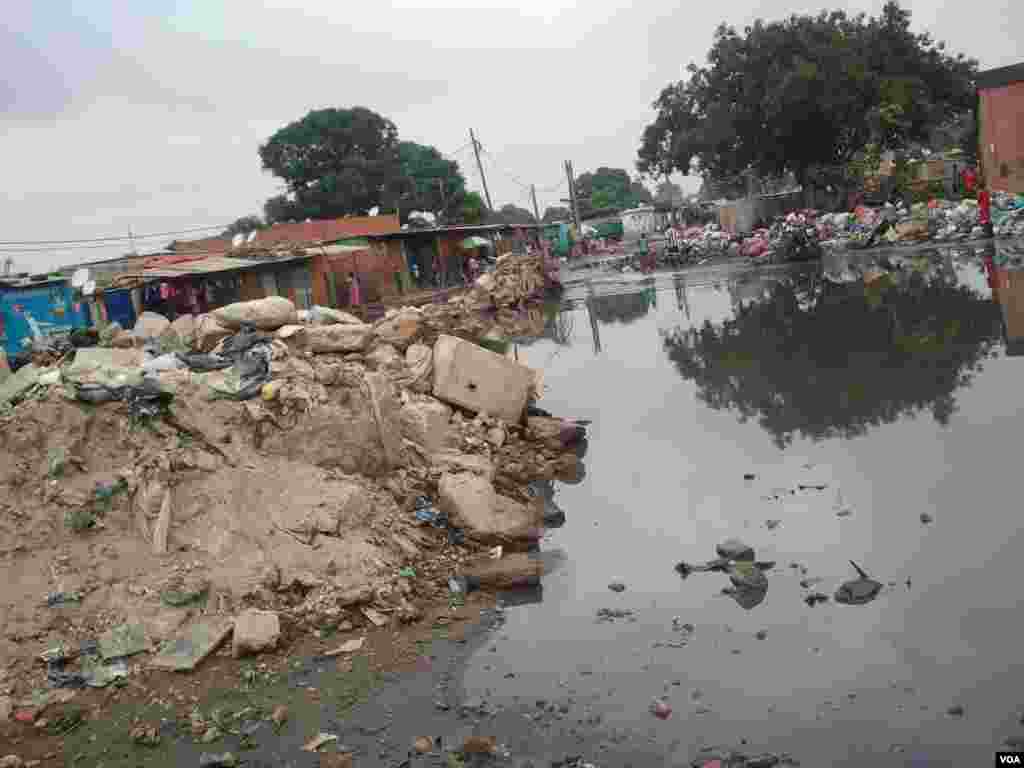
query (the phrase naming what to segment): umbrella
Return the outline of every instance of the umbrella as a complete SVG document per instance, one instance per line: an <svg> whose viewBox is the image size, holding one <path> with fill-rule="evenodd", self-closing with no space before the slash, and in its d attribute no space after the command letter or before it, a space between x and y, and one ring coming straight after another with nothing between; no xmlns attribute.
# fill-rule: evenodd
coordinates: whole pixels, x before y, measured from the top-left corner
<svg viewBox="0 0 1024 768"><path fill-rule="evenodd" d="M483 247L491 247L491 242L485 238L478 236L470 236L459 243L463 249L471 249Z"/></svg>

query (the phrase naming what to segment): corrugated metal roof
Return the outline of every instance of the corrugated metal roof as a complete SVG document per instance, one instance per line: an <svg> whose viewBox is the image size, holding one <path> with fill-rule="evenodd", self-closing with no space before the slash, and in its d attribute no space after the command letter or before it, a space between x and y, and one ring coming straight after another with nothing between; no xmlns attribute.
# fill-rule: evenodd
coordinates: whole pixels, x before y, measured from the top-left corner
<svg viewBox="0 0 1024 768"><path fill-rule="evenodd" d="M1020 63L977 73L976 84L978 89L987 89L998 88L1006 86L1016 82L1024 81L1024 63Z"/></svg>
<svg viewBox="0 0 1024 768"><path fill-rule="evenodd" d="M145 279L163 279L212 274L250 269L269 265L284 264L292 262L305 261L312 257L308 254L283 256L278 258L256 259L247 259L219 256L212 256L201 259L174 264L160 265L133 273L136 276Z"/></svg>
<svg viewBox="0 0 1024 768"><path fill-rule="evenodd" d="M396 232L378 235L369 235L368 239L372 240L395 239L407 238L422 235L489 233L506 232L518 230L534 230L538 229L538 224L494 224L490 225L458 225L410 229L406 229Z"/></svg>

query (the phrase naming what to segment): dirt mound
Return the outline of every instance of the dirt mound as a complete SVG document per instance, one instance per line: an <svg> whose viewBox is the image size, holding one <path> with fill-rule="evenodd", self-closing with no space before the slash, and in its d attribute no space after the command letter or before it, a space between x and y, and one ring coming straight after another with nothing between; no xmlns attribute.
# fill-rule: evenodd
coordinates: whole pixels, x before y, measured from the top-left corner
<svg viewBox="0 0 1024 768"><path fill-rule="evenodd" d="M0 577L7 585L0 603L0 658L26 660L50 646L92 639L125 622L142 626L147 644L159 642L203 614L231 615L248 606L278 610L291 628L353 627L384 620L413 621L421 614L415 603L447 596L447 580L466 559L479 553L501 527L493 516L536 507L527 482L580 473L579 450L552 438L555 432L456 409L430 395L433 340L442 332L471 339L544 325L539 310L479 312L480 297L527 298L545 285L539 261L520 264L505 257L492 283L448 304L400 311L376 329L365 352L313 354L304 332L266 342L266 382L244 401L225 397L217 385L222 359L196 350L180 359L206 368L198 371L175 365L146 374L170 405L140 404L132 385L108 388L112 402L85 402L64 369L52 369L0 418ZM424 498L437 502L442 481L452 488L468 472L481 496L501 508L473 510L458 531L442 516L424 515ZM510 549L527 541L511 535Z"/></svg>

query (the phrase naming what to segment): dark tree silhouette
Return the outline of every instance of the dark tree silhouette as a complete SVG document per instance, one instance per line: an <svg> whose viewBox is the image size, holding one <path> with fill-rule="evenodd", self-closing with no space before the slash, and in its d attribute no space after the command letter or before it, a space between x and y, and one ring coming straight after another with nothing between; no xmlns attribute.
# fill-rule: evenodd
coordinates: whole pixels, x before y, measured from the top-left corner
<svg viewBox="0 0 1024 768"><path fill-rule="evenodd" d="M944 426L956 409L955 390L969 385L1000 335L999 309L993 303L942 275L904 274L898 279L891 274L869 283L836 284L806 272L768 289L768 299L738 306L734 318L719 325L706 324L700 329L669 331L663 336L664 348L681 375L697 384L699 398L712 408L736 411L743 422L754 417L782 448L798 435L816 440L864 435L870 427L891 423L905 416L927 411Z"/></svg>

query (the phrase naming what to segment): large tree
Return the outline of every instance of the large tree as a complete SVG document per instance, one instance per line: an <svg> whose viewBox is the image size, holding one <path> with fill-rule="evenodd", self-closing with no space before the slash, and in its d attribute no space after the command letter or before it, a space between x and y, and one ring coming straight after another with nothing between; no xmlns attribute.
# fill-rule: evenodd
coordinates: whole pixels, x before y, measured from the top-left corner
<svg viewBox="0 0 1024 768"><path fill-rule="evenodd" d="M492 224L535 224L536 220L534 214L527 209L511 204L505 204L499 210L488 213L487 217L487 223Z"/></svg>
<svg viewBox="0 0 1024 768"><path fill-rule="evenodd" d="M259 149L262 166L286 183L288 194L269 200L264 212L269 222L283 219L326 218L362 213L375 206L393 207L408 186L401 178L397 128L391 121L366 108L355 107L351 109L326 109L310 111L305 117L278 130Z"/></svg>
<svg viewBox="0 0 1024 768"><path fill-rule="evenodd" d="M548 223L568 221L572 218L572 213L568 207L560 206L550 206L545 209L542 219L542 223Z"/></svg>
<svg viewBox="0 0 1024 768"><path fill-rule="evenodd" d="M653 201L653 196L641 182L631 179L627 171L623 169L600 167L596 171L583 173L575 181L578 207L581 216L585 216L593 211L606 208L629 209Z"/></svg>
<svg viewBox="0 0 1024 768"><path fill-rule="evenodd" d="M683 378L695 382L699 399L712 408L735 412L741 420L756 419L780 448L789 445L796 435L815 440L863 435L871 428L924 412L945 426L956 408L955 391L967 386L1000 337L999 309L990 299L954 282L942 265L932 265L915 272L887 275L870 283L836 284L822 279L817 270L801 271L788 279L763 287L754 301L736 300L735 316L719 324L705 323L703 327L670 331L662 337L666 353Z"/></svg>
<svg viewBox="0 0 1024 768"><path fill-rule="evenodd" d="M434 147L403 140L398 146L400 172L403 178L400 184L404 197L401 210L423 210L442 214L442 218L448 218L456 215L466 193L465 179L455 161L447 159Z"/></svg>
<svg viewBox="0 0 1024 768"><path fill-rule="evenodd" d="M952 115L964 114L974 106L977 61L945 52L945 44L910 30L910 13L890 0L879 17L849 16L841 11L823 12L816 16L792 16L780 22L757 21L740 32L724 23L717 30L705 67L689 66L689 80L668 84L654 103L657 118L644 130L637 167L642 173L658 176L695 170L707 176L727 180L749 170L766 177L792 171L803 184L812 168L844 166L869 142L887 149L925 141L932 126Z"/></svg>

